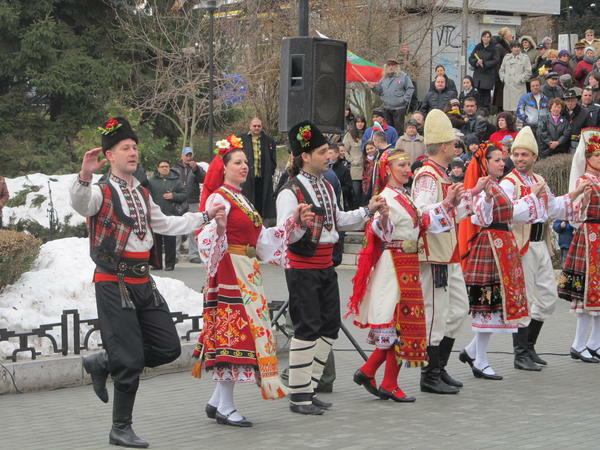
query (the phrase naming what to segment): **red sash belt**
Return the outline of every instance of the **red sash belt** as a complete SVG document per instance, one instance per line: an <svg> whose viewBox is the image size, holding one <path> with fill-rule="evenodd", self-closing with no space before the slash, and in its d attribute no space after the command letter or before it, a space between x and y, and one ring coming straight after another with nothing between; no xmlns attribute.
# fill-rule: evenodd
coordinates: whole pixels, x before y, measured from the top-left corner
<svg viewBox="0 0 600 450"><path fill-rule="evenodd" d="M301 269L321 269L330 267L333 264L332 259L334 244L319 244L316 249L315 253L311 256L304 256L296 254L290 251L288 253L289 266L292 268Z"/></svg>

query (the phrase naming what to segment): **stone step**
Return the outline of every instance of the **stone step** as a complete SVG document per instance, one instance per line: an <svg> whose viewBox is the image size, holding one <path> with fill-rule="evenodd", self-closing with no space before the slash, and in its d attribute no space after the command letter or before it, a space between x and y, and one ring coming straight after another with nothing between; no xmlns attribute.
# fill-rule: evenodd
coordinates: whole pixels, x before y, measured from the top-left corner
<svg viewBox="0 0 600 450"><path fill-rule="evenodd" d="M345 242L344 245L344 254L358 254L362 248L362 244L354 243L349 243Z"/></svg>
<svg viewBox="0 0 600 450"><path fill-rule="evenodd" d="M342 265L351 266L356 266L357 259L357 255L355 254L344 253L342 256L342 260L341 263Z"/></svg>
<svg viewBox="0 0 600 450"><path fill-rule="evenodd" d="M345 244L362 244L362 241L364 236L364 232L362 231L352 231L350 232L346 232L344 240Z"/></svg>

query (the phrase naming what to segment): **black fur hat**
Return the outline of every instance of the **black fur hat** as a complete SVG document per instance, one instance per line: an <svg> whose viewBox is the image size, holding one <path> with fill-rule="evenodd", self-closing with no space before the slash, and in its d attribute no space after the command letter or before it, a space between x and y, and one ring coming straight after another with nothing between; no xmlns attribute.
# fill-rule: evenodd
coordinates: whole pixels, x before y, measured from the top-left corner
<svg viewBox="0 0 600 450"><path fill-rule="evenodd" d="M129 138L138 143L138 137L131 127L128 121L122 117L118 117L114 118L109 118L103 127L97 127L102 136L102 148L104 153L121 141Z"/></svg>
<svg viewBox="0 0 600 450"><path fill-rule="evenodd" d="M295 125L289 130L288 135L290 145L290 149L293 155L294 156L298 156L305 152L309 152L328 143L324 135L320 131L315 124L309 121L304 121Z"/></svg>

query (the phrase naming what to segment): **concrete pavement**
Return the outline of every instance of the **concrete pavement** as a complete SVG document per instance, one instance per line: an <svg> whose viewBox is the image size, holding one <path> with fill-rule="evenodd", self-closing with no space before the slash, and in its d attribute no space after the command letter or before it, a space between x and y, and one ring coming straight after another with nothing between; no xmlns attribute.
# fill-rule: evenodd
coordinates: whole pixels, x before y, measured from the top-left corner
<svg viewBox="0 0 600 450"><path fill-rule="evenodd" d="M399 384L409 394L418 397L415 404L399 404L378 400L352 382L352 374L361 363L361 358L344 337L335 344L335 354L338 378L332 394L321 394L323 399L334 403L334 408L319 417L306 417L290 413L286 401L263 401L255 385L236 385L236 407L256 425L248 430L218 425L204 415L204 406L215 385L208 379L197 380L185 372L156 376L142 381L134 414L134 429L156 449L265 449L328 448L338 449L393 448L411 449L600 448L597 436L598 418L600 364L588 364L571 360L568 353L574 330L574 317L569 314L566 302L560 302L554 315L542 329L538 350L550 364L540 373L521 372L512 368L511 340L510 335L494 335L490 347L490 362L497 372L506 378L502 381L475 380L467 366L458 361L456 352L469 342L471 334L468 318L464 323L448 371L466 384L459 395L439 396L418 392L419 370L402 368ZM114 448L107 444L111 420L111 404L104 405L94 396L91 386L0 397L0 420L3 430L0 446L7 449L29 449ZM285 299L287 294L282 270L271 266L264 266L266 290L270 299ZM198 275L199 265L179 264L172 274L196 290L203 277ZM349 297L354 270L338 270L342 303ZM366 333L346 323L363 347ZM282 356L280 366L285 368L286 362Z"/></svg>

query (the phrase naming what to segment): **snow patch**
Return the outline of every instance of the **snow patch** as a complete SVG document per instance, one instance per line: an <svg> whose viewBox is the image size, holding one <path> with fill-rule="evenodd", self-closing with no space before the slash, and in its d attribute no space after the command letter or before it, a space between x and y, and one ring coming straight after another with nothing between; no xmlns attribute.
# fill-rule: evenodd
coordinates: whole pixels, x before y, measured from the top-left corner
<svg viewBox="0 0 600 450"><path fill-rule="evenodd" d="M12 285L6 287L0 294L0 327L15 331L30 331L42 324L57 323L64 309L78 309L81 319L97 318L94 287L92 277L95 266L89 255L89 241L85 238L67 238L51 241L41 246L40 253L30 271L26 272ZM185 285L182 281L152 275L159 290L169 305L171 312L181 312L191 315L202 315L202 295ZM30 337L28 342L44 355L53 354L50 342L47 338ZM9 342L0 342L0 358L5 359L18 346L15 339ZM91 333L89 348L96 348L100 340L100 332ZM187 321L182 324L177 324L179 334L184 335L191 326L191 322ZM60 345L60 327L50 332ZM89 327L82 324L81 343ZM20 353L20 357L30 357L25 353ZM69 338L72 347L72 334Z"/></svg>

